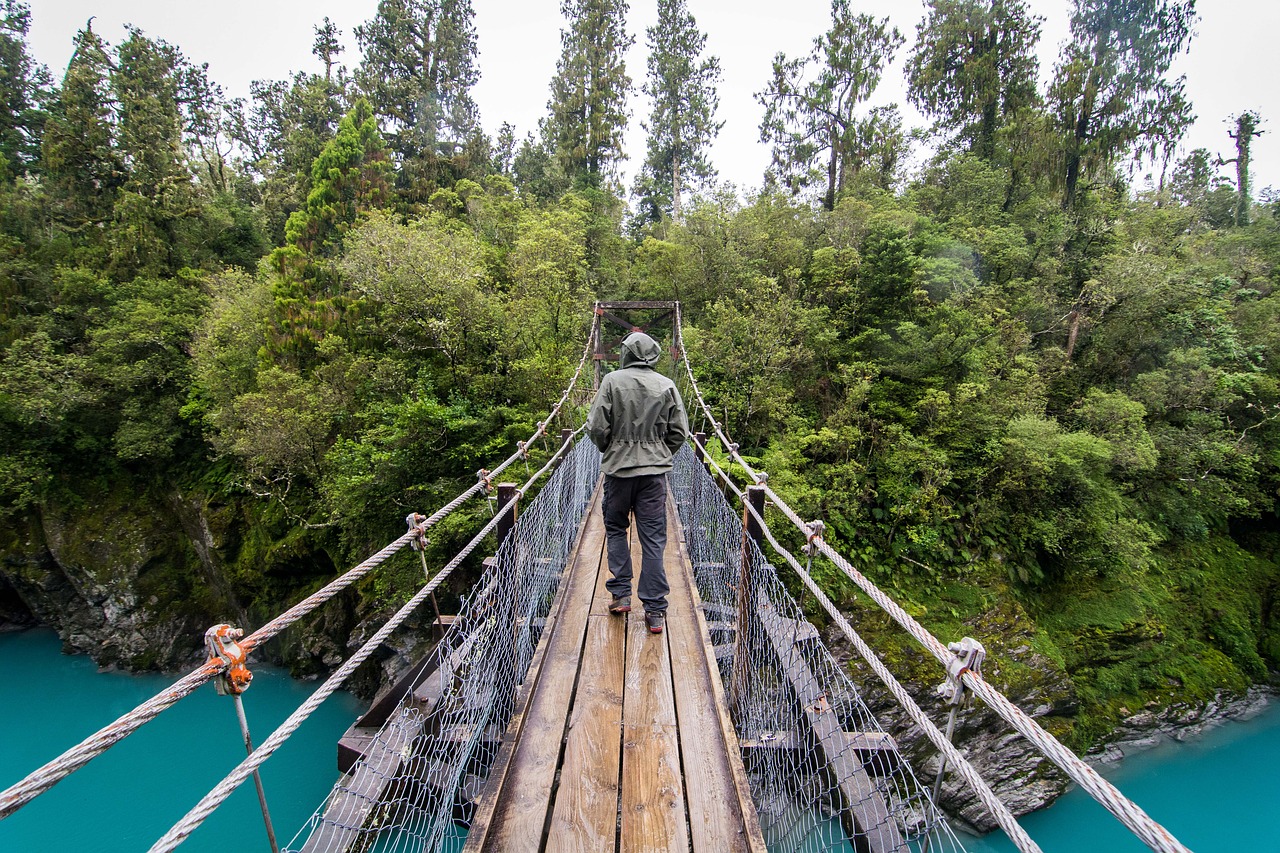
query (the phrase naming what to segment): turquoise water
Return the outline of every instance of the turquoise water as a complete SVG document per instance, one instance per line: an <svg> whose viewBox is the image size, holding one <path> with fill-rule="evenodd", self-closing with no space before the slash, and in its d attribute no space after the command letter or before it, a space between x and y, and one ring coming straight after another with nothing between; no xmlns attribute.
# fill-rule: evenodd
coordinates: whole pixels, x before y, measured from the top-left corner
<svg viewBox="0 0 1280 853"><path fill-rule="evenodd" d="M145 851L245 756L232 699L216 695L213 685L206 685L0 823L0 852L13 853L69 851L103 853ZM8 786L170 684L173 676L100 673L88 657L61 655L59 640L52 631L32 631L0 635L0 790ZM280 843L286 844L327 794L336 778L336 741L364 706L358 699L342 692L331 697L262 768L265 790ZM268 850L252 779L237 790L181 847L184 852ZM254 744L262 742L319 684L296 682L279 670L256 665L252 686L243 696Z"/></svg>
<svg viewBox="0 0 1280 853"><path fill-rule="evenodd" d="M146 850L244 756L232 702L207 685L0 824L0 853L76 851L119 853ZM1273 704L1266 713L1246 723L1228 723L1195 740L1131 756L1107 772L1108 778L1197 853L1225 853L1242 850L1280 850L1280 824L1271 819L1280 787L1280 704ZM171 683L172 677L101 674L87 657L61 655L58 638L48 630L0 635L0 788L4 788ZM264 783L281 844L288 842L328 792L336 776L335 741L364 706L352 696L340 693L330 698L263 768ZM1089 797L1075 789L1050 808L1023 818L1022 824L1047 853L1139 853L1147 849ZM244 784L180 849L188 851L266 850L266 843L252 782ZM317 685L293 681L280 671L258 666L244 705L257 743L262 741ZM981 839L963 839L971 853L1010 853L1016 849L1000 832Z"/></svg>
<svg viewBox="0 0 1280 853"><path fill-rule="evenodd" d="M1280 824L1274 819L1280 793L1280 704L1274 703L1262 715L1244 723L1229 722L1192 741L1168 745L1127 757L1112 769L1104 771L1109 780L1196 853L1233 853L1247 850L1280 851ZM1019 821L1046 853L1087 850L1091 853L1139 853L1148 849L1088 795L1075 788L1047 809L1027 816ZM1010 853L1017 848L999 831L981 839L964 839L971 853Z"/></svg>

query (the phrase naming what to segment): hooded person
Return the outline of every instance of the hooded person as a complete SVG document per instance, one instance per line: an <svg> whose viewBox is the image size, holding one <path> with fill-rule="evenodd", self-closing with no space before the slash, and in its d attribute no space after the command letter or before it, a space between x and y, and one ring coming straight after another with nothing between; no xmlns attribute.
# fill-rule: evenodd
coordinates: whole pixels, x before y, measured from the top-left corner
<svg viewBox="0 0 1280 853"><path fill-rule="evenodd" d="M673 456L690 435L684 403L672 380L653 369L662 354L658 342L642 332L634 332L622 342L619 369L605 376L591 406L587 422L588 435L603 454L602 470L605 475L603 509L609 566L612 575L606 586L612 596L609 612L619 614L630 612L633 570L627 534L633 512L643 555L637 593L645 609L645 623L651 633L663 632L669 587L662 558L666 542L666 515L667 473L671 470Z"/></svg>

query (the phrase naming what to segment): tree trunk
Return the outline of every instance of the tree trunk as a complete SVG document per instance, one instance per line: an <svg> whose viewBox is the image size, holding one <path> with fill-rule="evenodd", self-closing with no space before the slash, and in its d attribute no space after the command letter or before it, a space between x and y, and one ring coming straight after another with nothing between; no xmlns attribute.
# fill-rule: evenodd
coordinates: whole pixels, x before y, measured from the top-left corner
<svg viewBox="0 0 1280 853"><path fill-rule="evenodd" d="M1237 152L1236 163L1238 196L1234 223L1238 226L1247 226L1250 222L1250 201L1249 166L1251 138L1261 132L1256 130L1256 117L1252 112L1246 111L1237 117L1236 133L1232 135L1236 143Z"/></svg>
<svg viewBox="0 0 1280 853"><path fill-rule="evenodd" d="M680 158L677 153L673 158L673 187L672 200L673 204L672 217L674 222L679 223L682 215L681 210Z"/></svg>
<svg viewBox="0 0 1280 853"><path fill-rule="evenodd" d="M1078 308L1071 311L1069 321L1069 332L1066 353L1066 361L1071 362L1073 355L1076 346L1081 322L1081 313Z"/></svg>
<svg viewBox="0 0 1280 853"><path fill-rule="evenodd" d="M838 146L836 128L833 119L829 124L829 138L831 151L828 166L828 180L827 189L824 199L824 207L829 211L834 209L836 190L836 182L838 159Z"/></svg>

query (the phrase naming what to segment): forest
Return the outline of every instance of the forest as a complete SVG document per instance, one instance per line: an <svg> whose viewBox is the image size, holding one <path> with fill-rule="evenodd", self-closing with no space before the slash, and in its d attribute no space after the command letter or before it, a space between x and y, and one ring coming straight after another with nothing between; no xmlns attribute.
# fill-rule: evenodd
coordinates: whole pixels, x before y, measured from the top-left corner
<svg viewBox="0 0 1280 853"><path fill-rule="evenodd" d="M32 11L19 0L0 0L0 572L0 619L52 621L70 646L134 669L177 665L207 625L236 613L257 623L401 533L406 512L433 511L529 434L574 372L596 299L679 299L695 377L727 430L802 516L825 519L831 541L940 637L979 636L999 659L1024 641L1074 692L1056 732L1084 750L1134 709L1197 702L1273 680L1280 663L1280 524L1280 199L1250 187L1250 146L1265 118L1248 109L1232 114L1228 154L1179 148L1194 108L1170 65L1194 40L1195 0L1069 0L1071 37L1046 76L1035 59L1041 24L1022 0L930 0L913 34L837 0L807 55L778 55L756 94L773 163L748 195L719 182L708 151L717 134L719 65L684 0L657 0L659 22L641 35L626 32L626 0L562 0L561 54L537 132L485 134L471 92L480 72L472 0L383 0L354 34L362 52L346 65L332 21L315 22L315 70L255 83L248 98L228 98L196 58L136 28L112 45L85 23L61 78L33 61L27 43ZM372 577L340 612L285 652L298 672L326 668L365 618L409 597L421 569ZM923 666L834 569L822 581L900 669ZM898 107L867 106L885 73L902 73L930 128L907 128ZM651 104L631 186L622 186L623 134L641 92ZM153 557L126 571L103 557L105 530ZM430 548L450 555L486 510L443 524ZM124 648L102 639L123 609L146 644ZM638 36L650 46L646 69L627 68L622 56ZM73 631L56 620L69 611L97 614ZM193 632L171 650L173 624Z"/></svg>

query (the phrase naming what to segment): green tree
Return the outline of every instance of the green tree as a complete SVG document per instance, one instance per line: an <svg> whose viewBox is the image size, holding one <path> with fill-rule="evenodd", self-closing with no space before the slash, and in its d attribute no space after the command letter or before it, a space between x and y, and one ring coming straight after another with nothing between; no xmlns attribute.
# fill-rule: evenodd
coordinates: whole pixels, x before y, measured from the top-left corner
<svg viewBox="0 0 1280 853"><path fill-rule="evenodd" d="M316 159L312 167L312 186L305 208L290 216L286 229L286 240L303 252L316 257L327 257L336 254L344 234L356 220L360 212L375 208L387 200L391 167L389 156L371 107L365 99L359 99L340 123L337 134Z"/></svg>
<svg viewBox="0 0 1280 853"><path fill-rule="evenodd" d="M259 179L252 194L260 200L269 236L275 244L283 243L285 225L289 215L304 206L311 187L312 164L335 133L339 122L349 107L346 102L346 70L340 67L331 78L298 72L290 81L253 81L250 102L235 101L230 114L228 132L243 152L245 171Z"/></svg>
<svg viewBox="0 0 1280 853"><path fill-rule="evenodd" d="M1263 133L1259 128L1261 121L1260 117L1256 112L1247 110L1235 116L1235 130L1227 133L1235 142L1237 154L1235 158L1222 161L1222 165L1235 164L1237 175L1237 201L1235 213L1235 225L1240 226L1248 225L1250 221L1250 166L1252 138Z"/></svg>
<svg viewBox="0 0 1280 853"><path fill-rule="evenodd" d="M1023 0L930 0L925 18L917 27L917 41L906 66L909 100L927 114L935 117L943 128L959 134L978 156L990 161L995 155L996 132L1006 117L1035 104L1038 63L1034 51L1040 35L1041 17L1030 15Z"/></svg>
<svg viewBox="0 0 1280 853"><path fill-rule="evenodd" d="M647 30L649 52L647 81L642 91L653 100L653 108L648 122L642 125L648 133L647 156L636 179L635 194L641 198L642 217L655 222L663 215L670 215L677 223L681 218L681 197L685 184L714 179L715 171L708 157L708 149L724 123L714 121L719 101L716 86L720 78L719 60L715 56L700 60L706 42L684 0L658 0L658 22Z"/></svg>
<svg viewBox="0 0 1280 853"><path fill-rule="evenodd" d="M761 141L773 144L773 169L780 173L794 192L821 181L825 183L823 206L831 211L848 178L865 164L857 158L857 142L860 136L856 108L874 92L886 67L904 40L896 27L890 27L888 18L878 20L867 14L853 14L848 0L832 0L832 28L815 40L810 58L789 60L781 53L774 58L772 77L766 89L755 96L766 109L760 128Z"/></svg>
<svg viewBox="0 0 1280 853"><path fill-rule="evenodd" d="M342 31L331 21L329 17L325 16L322 24L314 27L316 37L313 43L312 52L325 63L325 81L332 84L334 67L337 58L344 50L338 39Z"/></svg>
<svg viewBox="0 0 1280 853"><path fill-rule="evenodd" d="M110 63L105 43L87 26L76 35L75 48L45 129L41 165L57 218L72 229L84 231L87 225L100 225L109 219L124 172L124 166L114 145L115 127L110 86Z"/></svg>
<svg viewBox="0 0 1280 853"><path fill-rule="evenodd" d="M354 30L364 57L354 79L382 121L389 147L403 158L442 155L449 158L460 152L476 132L477 110L469 92L480 77L475 62L477 51L474 14L470 0L380 0L375 16Z"/></svg>
<svg viewBox="0 0 1280 853"><path fill-rule="evenodd" d="M1196 16L1193 0L1075 0L1070 26L1072 38L1065 43L1048 96L1063 142L1063 204L1067 209L1075 204L1080 178L1098 173L1104 176L1117 160L1127 155L1169 156L1194 118L1185 95L1185 76L1172 81L1166 76L1174 57L1188 46Z"/></svg>
<svg viewBox="0 0 1280 853"><path fill-rule="evenodd" d="M187 262L183 223L201 214L185 154L178 94L181 55L164 41L151 40L135 27L117 50L117 61L111 84L117 103L118 145L126 157L126 175L115 203L114 222L110 239L113 268L122 275L143 271L172 272Z"/></svg>
<svg viewBox="0 0 1280 853"><path fill-rule="evenodd" d="M17 0L4 0L0 5L0 179L15 177L26 173L39 159L42 131L51 81L47 68L33 62L27 51L26 41L31 19L29 6Z"/></svg>
<svg viewBox="0 0 1280 853"><path fill-rule="evenodd" d="M624 157L622 145L629 114L626 103L632 80L626 73L625 54L635 40L625 32L625 18L628 6L625 0L562 0L561 11L568 25L561 32L562 52L551 85L550 114L543 128L543 136L559 160L564 173L573 184L599 187L615 175L617 165Z"/></svg>

